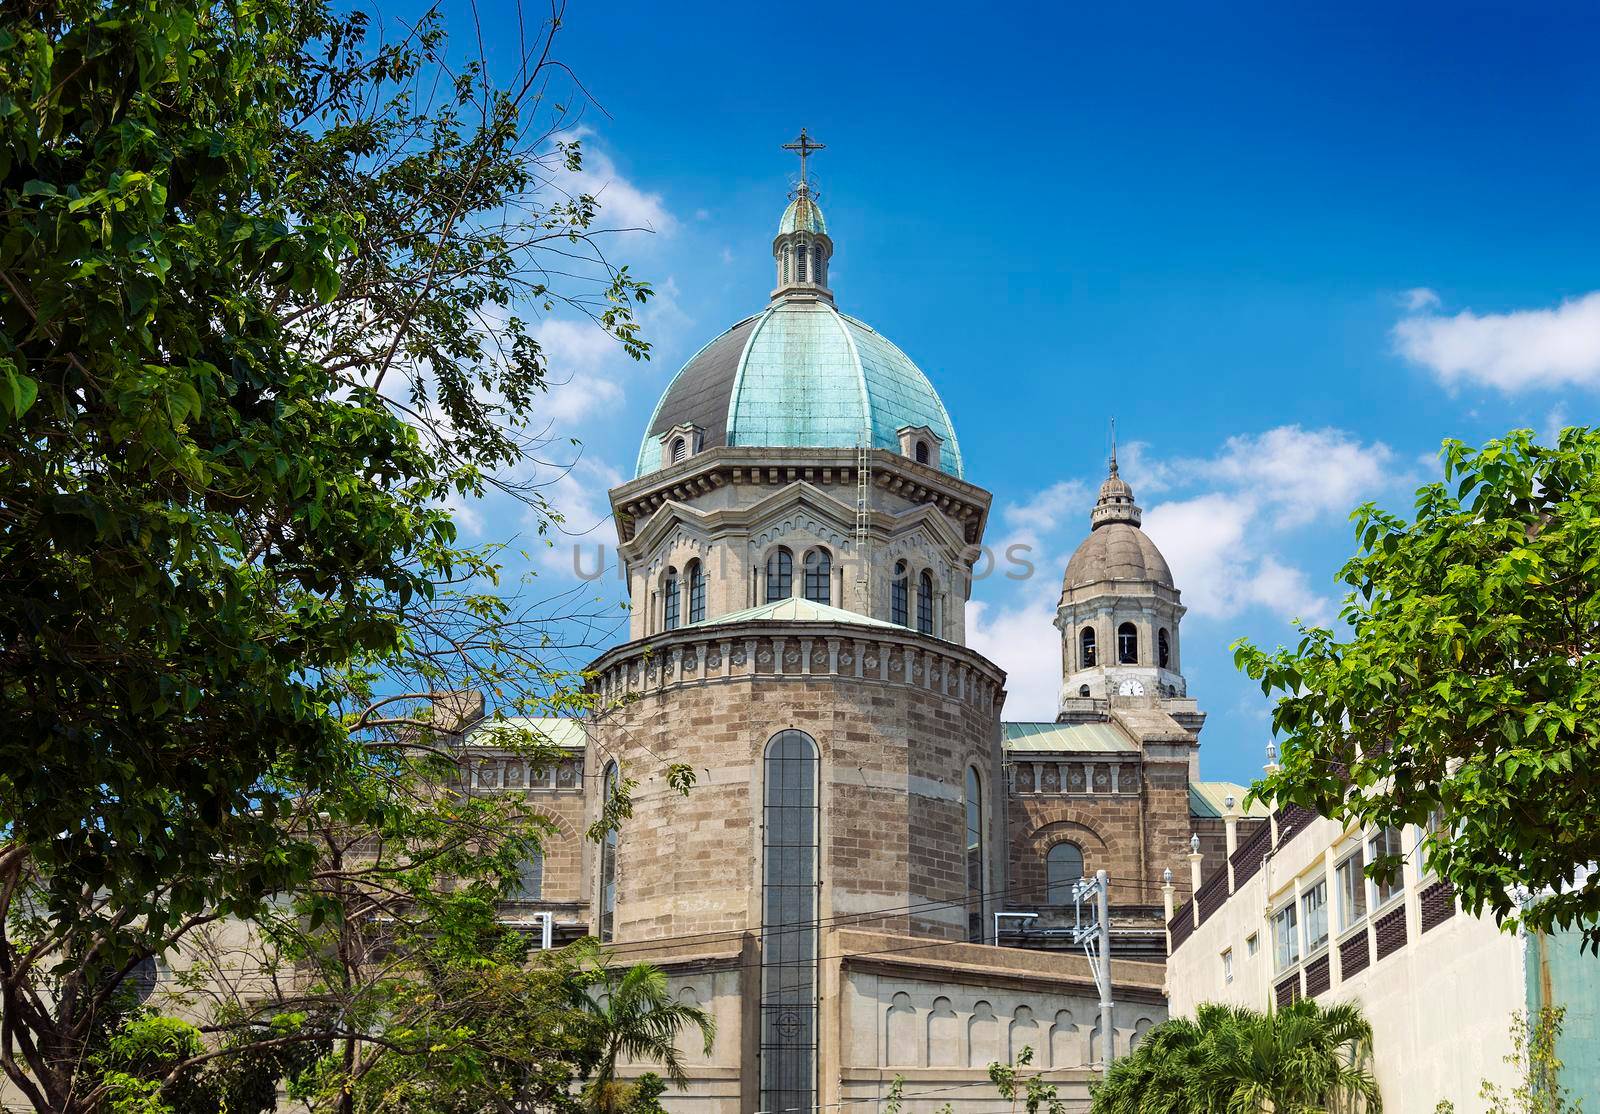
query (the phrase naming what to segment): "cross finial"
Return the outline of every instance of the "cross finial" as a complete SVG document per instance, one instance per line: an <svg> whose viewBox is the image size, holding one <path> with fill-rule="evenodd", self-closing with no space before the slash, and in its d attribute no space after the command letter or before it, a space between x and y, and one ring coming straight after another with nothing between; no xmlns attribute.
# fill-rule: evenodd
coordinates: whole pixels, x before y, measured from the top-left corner
<svg viewBox="0 0 1600 1114"><path fill-rule="evenodd" d="M811 153L825 149L826 145L812 140L808 135L806 129L802 128L801 132L796 140L783 144L782 149L798 154L800 161L800 178L799 189L803 192L808 189L806 161Z"/></svg>

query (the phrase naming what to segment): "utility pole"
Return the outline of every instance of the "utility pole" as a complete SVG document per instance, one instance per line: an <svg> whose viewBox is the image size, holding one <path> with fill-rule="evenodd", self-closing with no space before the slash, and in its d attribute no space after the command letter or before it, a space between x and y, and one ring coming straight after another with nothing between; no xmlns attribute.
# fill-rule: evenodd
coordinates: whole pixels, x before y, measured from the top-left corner
<svg viewBox="0 0 1600 1114"><path fill-rule="evenodd" d="M1107 871L1098 869L1092 881L1086 878L1079 881L1074 889L1075 915L1074 942L1083 947L1100 996L1100 1014L1099 1025L1103 1075L1108 1076L1113 1056L1113 1006L1110 963L1110 928ZM1083 914L1083 904L1091 902L1092 920L1086 920Z"/></svg>

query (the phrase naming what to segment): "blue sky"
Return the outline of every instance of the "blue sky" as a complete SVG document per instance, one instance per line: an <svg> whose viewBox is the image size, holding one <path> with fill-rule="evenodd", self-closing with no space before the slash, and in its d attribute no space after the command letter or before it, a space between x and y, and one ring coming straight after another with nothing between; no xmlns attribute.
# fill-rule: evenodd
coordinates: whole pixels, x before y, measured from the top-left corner
<svg viewBox="0 0 1600 1114"><path fill-rule="evenodd" d="M630 471L641 431L665 382L699 345L763 304L771 286L770 241L796 166L778 147L804 125L829 147L812 162L835 243L832 281L840 306L894 339L930 376L952 414L972 479L995 493L988 542L1034 546L1039 573L1023 582L994 577L976 585L969 615L974 643L1013 675L1007 718L1052 718L1058 654L1050 621L1065 559L1086 532L1094 488L1103 477L1108 419L1118 418L1127 475L1191 608L1181 631L1190 691L1211 715L1201 738L1205 776L1247 781L1259 770L1269 725L1260 691L1234 672L1226 645L1241 634L1270 644L1292 637L1291 616L1331 619L1340 599L1333 574L1351 549L1348 510L1369 497L1403 510L1445 436L1479 442L1513 427L1591 423L1600 368L1600 222L1593 194L1600 177L1600 81L1592 55L1600 14L1577 5L1230 5L1227 13L1181 5L651 5L573 6L556 48L606 110L586 113L587 187L599 189L608 222L654 230L617 237L612 252L662 291L646 320L655 359L636 366L577 321L544 322L552 363L572 376L545 404L559 431L584 442L575 468L550 475L552 495L578 531L605 515L605 487ZM513 508L491 503L465 516L470 536L501 540L523 528ZM492 51L510 41L510 0L481 3ZM562 554L533 562L548 584L559 586L571 561Z"/></svg>

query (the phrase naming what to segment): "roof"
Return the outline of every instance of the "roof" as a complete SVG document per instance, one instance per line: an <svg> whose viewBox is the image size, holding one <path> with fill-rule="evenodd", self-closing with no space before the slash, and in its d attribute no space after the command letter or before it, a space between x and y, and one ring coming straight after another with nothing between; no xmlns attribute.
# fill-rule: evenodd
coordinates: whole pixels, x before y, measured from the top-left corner
<svg viewBox="0 0 1600 1114"><path fill-rule="evenodd" d="M942 440L936 466L959 478L964 470L959 445L945 405L926 376L896 345L862 321L842 313L824 299L787 298L776 301L759 314L736 323L697 352L668 384L647 427L637 461L636 475L644 475L663 467L661 436L686 422L702 428L704 449L725 446L854 448L866 432L873 447L900 452L899 429L926 426Z"/></svg>
<svg viewBox="0 0 1600 1114"><path fill-rule="evenodd" d="M1064 576L1064 588L1068 589L1100 581L1115 580L1152 582L1174 588L1174 582L1169 566L1155 544L1139 527L1126 522L1109 522L1097 526L1079 546L1068 562Z"/></svg>
<svg viewBox="0 0 1600 1114"><path fill-rule="evenodd" d="M1267 819L1271 812L1261 801L1252 801L1246 809L1245 804L1250 788L1235 783L1224 781L1190 781L1189 808L1191 817L1210 818L1222 818L1226 812L1225 797L1232 796L1235 800L1235 814L1241 817Z"/></svg>
<svg viewBox="0 0 1600 1114"><path fill-rule="evenodd" d="M570 749L584 748L586 737L582 721L574 718L552 717L507 716L499 719L491 717L481 720L468 733L465 741L468 746L495 746L493 735L498 731L506 732L524 730L532 733L534 742L546 742L555 746Z"/></svg>
<svg viewBox="0 0 1600 1114"><path fill-rule="evenodd" d="M894 624L865 615L797 597L792 597L721 616L701 625L712 626L757 621L813 622L842 623L907 630Z"/></svg>
<svg viewBox="0 0 1600 1114"><path fill-rule="evenodd" d="M1138 752L1138 744L1111 723L1062 724L1053 722L1003 722L1004 746L1008 752Z"/></svg>
<svg viewBox="0 0 1600 1114"><path fill-rule="evenodd" d="M805 231L817 234L827 235L826 223L819 205L808 192L802 192L789 202L781 217L778 232L779 236L798 231Z"/></svg>

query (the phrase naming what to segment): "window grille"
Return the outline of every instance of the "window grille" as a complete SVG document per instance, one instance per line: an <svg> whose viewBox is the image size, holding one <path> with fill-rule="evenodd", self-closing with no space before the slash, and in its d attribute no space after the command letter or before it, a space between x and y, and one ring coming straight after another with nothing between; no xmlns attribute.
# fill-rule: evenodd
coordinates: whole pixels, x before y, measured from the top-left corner
<svg viewBox="0 0 1600 1114"><path fill-rule="evenodd" d="M675 571L669 570L662 584L663 616L663 629L669 631L677 629L680 624L679 584Z"/></svg>
<svg viewBox="0 0 1600 1114"><path fill-rule="evenodd" d="M706 602L706 580L703 566L699 560L693 560L687 567L687 572L689 595L689 622L693 624L703 622L706 616L705 610Z"/></svg>
<svg viewBox="0 0 1600 1114"><path fill-rule="evenodd" d="M909 585L907 563L899 560L895 565L891 589L891 623L902 626L909 626L908 603Z"/></svg>
<svg viewBox="0 0 1600 1114"><path fill-rule="evenodd" d="M832 576L831 557L828 551L823 549L817 549L807 552L804 563L804 595L807 600L826 605L831 604L831 582Z"/></svg>
<svg viewBox="0 0 1600 1114"><path fill-rule="evenodd" d="M761 1110L811 1110L816 1100L817 994L817 849L818 845L817 750L814 740L802 731L786 730L771 739L765 755L762 995L760 1009L760 1056Z"/></svg>
<svg viewBox="0 0 1600 1114"><path fill-rule="evenodd" d="M793 578L792 555L787 548L779 548L768 557L766 569L766 603L777 602L793 596Z"/></svg>
<svg viewBox="0 0 1600 1114"><path fill-rule="evenodd" d="M616 896L616 861L618 832L613 828L606 832L601 848L599 938L603 942L609 942L613 939ZM608 812L618 784L618 768L616 762L609 762L605 768L602 781L602 813Z"/></svg>

